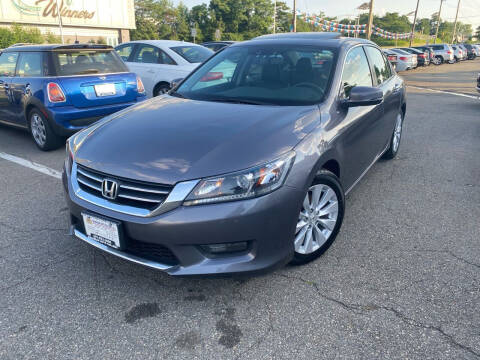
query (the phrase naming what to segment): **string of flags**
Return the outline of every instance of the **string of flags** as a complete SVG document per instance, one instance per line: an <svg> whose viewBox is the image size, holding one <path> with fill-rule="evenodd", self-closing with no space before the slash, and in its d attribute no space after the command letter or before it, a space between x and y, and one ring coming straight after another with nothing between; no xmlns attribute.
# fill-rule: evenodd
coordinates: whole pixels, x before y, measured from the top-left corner
<svg viewBox="0 0 480 360"><path fill-rule="evenodd" d="M306 22L317 27L321 27L323 31L340 32L350 34L363 34L367 32L367 24L351 25L353 24L343 24L333 21L327 20L315 15L311 15L302 13L297 9L297 16ZM389 32L378 27L373 24L372 34L386 39L407 39L411 37L411 33L395 33Z"/></svg>

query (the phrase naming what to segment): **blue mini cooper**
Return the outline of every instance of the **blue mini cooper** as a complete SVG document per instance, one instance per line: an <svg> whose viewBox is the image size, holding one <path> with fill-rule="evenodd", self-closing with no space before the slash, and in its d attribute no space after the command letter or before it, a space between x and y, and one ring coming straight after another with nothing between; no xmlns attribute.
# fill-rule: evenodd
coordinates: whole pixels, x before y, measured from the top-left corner
<svg viewBox="0 0 480 360"><path fill-rule="evenodd" d="M40 150L51 150L63 145L66 137L105 116L123 109L145 99L145 91L141 79L133 73L130 72L111 46L75 44L76 45L38 45L6 48L0 55L0 122L28 129Z"/></svg>

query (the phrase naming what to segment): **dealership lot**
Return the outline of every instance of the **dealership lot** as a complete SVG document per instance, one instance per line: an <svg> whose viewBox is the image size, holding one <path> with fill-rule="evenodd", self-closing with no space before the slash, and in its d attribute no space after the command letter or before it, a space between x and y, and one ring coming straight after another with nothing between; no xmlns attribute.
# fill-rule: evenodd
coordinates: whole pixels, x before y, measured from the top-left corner
<svg viewBox="0 0 480 360"><path fill-rule="evenodd" d="M260 277L196 278L174 278L103 254L68 236L67 211L59 179L6 160L0 156L0 204L0 288L0 359L145 358L181 359L362 358L475 359L480 357L480 249L479 245L480 191L480 122L479 118L480 104L475 88L475 76L480 67L480 60L457 63L402 73L410 86L404 136L398 159L376 164L348 197L345 222L337 240L322 258L303 267L286 267ZM46 153L39 152L26 132L1 126L0 131L0 153L15 155L61 172L64 150ZM467 93L469 97L431 91L426 89Z"/></svg>

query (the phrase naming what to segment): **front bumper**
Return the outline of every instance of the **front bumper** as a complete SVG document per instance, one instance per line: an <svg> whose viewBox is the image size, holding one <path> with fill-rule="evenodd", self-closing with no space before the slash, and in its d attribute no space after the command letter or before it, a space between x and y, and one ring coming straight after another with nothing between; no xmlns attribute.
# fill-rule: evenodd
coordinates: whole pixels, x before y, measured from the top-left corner
<svg viewBox="0 0 480 360"><path fill-rule="evenodd" d="M64 171L64 183L67 201L71 215L71 234L103 251L135 263L166 272L172 275L199 275L258 272L284 265L290 261L294 252L293 241L298 214L304 195L301 191L285 185L273 193L253 199L215 204L192 206L182 206L157 216L148 218L119 213L82 200L74 194L69 180ZM126 246L123 252L99 243L84 234L82 217L84 211L121 222L121 229ZM218 255L207 254L200 246L211 244L245 242L249 244L248 249L242 252ZM171 254L167 262L150 254L148 249L152 249L152 254L157 253L159 248ZM138 252L132 252L130 248L138 248L139 244L148 251L139 256Z"/></svg>

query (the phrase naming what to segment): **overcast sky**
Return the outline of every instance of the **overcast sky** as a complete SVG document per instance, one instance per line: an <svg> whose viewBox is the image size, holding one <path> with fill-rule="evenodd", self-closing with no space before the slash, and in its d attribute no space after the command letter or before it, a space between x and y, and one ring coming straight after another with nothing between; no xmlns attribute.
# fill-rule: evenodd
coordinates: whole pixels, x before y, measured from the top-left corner
<svg viewBox="0 0 480 360"><path fill-rule="evenodd" d="M329 16L334 16L345 17L356 14L355 8L367 0L344 0L340 1L322 0L297 0L297 7L303 12L315 13L321 11L325 12ZM406 14L414 10L416 6L416 0L374 0L375 7L374 12L378 15L382 15L386 12L398 12L401 14ZM461 5L459 13L459 21L473 24L475 29L480 23L480 0L461 0ZM433 13L438 11L440 0L420 0L419 13L419 17L430 17ZM454 22L456 10L458 0L446 0L443 5L442 10L442 19ZM209 3L209 0L182 0L183 3L189 7L203 3ZM293 6L293 0L286 0L287 4L291 7ZM174 0L174 4L178 4L181 0Z"/></svg>

